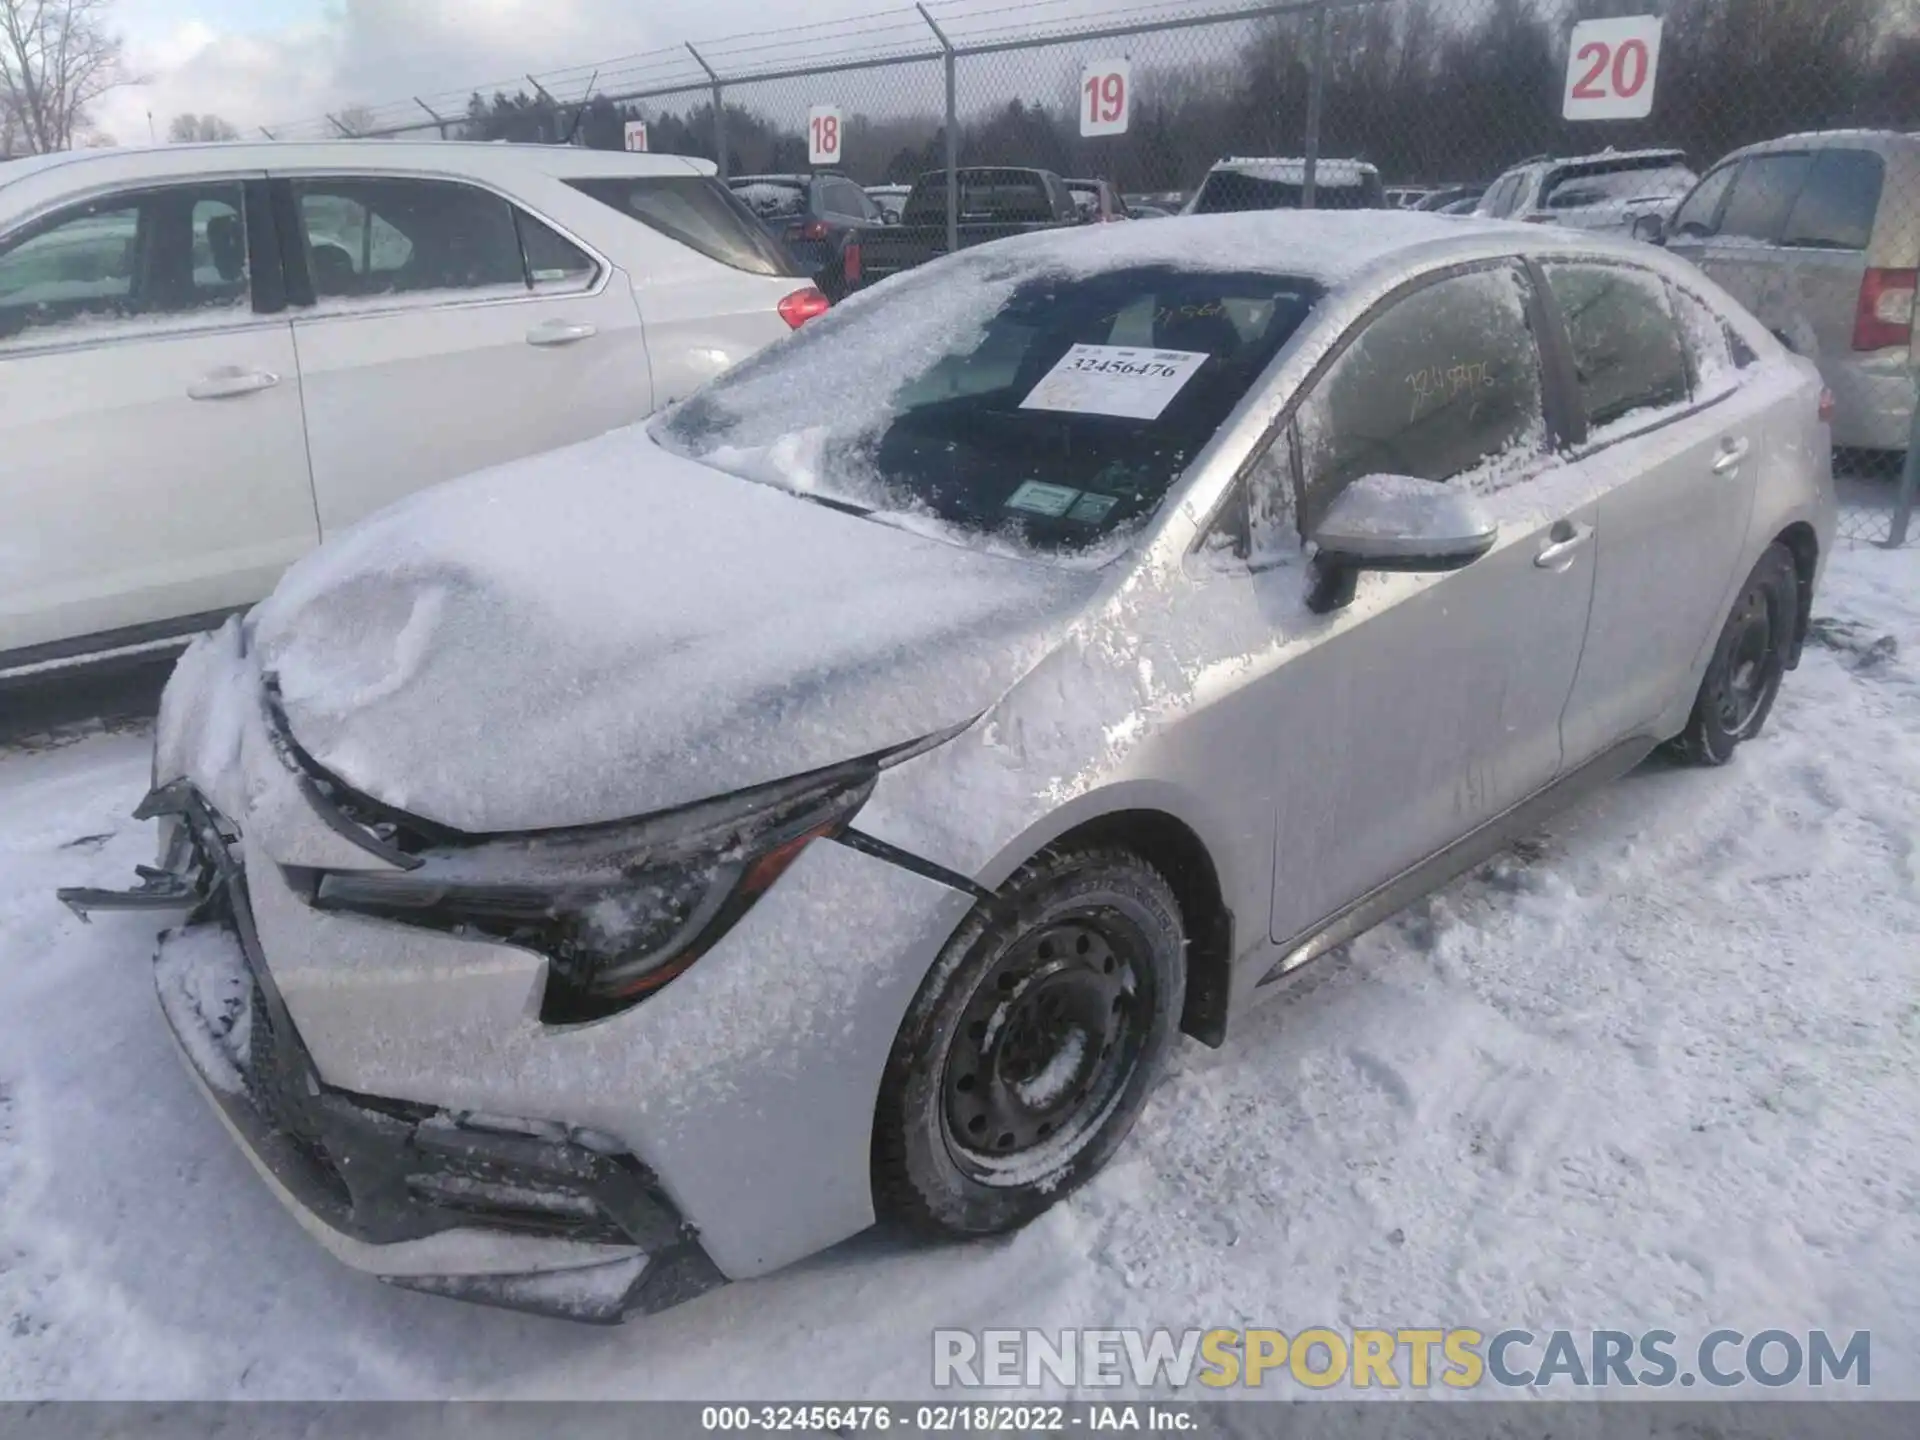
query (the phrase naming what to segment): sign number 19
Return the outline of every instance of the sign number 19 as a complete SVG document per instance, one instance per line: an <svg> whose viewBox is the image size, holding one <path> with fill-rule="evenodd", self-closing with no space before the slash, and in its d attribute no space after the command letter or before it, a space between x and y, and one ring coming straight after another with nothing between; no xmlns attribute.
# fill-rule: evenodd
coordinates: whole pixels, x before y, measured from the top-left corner
<svg viewBox="0 0 1920 1440"><path fill-rule="evenodd" d="M1125 133L1128 127L1131 95L1130 61L1123 59L1093 62L1084 69L1081 82L1080 131L1082 136L1113 135Z"/></svg>

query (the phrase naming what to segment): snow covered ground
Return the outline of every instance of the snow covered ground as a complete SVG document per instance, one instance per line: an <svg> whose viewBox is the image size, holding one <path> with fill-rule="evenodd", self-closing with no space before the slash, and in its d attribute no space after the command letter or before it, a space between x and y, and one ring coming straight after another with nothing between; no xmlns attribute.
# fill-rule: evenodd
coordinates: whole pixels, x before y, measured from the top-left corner
<svg viewBox="0 0 1920 1440"><path fill-rule="evenodd" d="M53 901L57 884L123 882L152 849L148 828L125 818L147 782L148 743L136 729L0 751L0 1397L908 1397L928 1391L933 1325L1590 1328L1872 1329L1876 1397L1920 1392L1920 555L1859 549L1836 554L1816 613L1833 623L1788 684L1765 735L1718 772L1649 764L1510 854L1334 957L1215 1053L1189 1042L1111 1171L1042 1221L1007 1241L929 1250L871 1233L770 1280L731 1286L667 1314L604 1332L391 1291L337 1265L296 1228L237 1153L172 1056L150 993L150 922L110 915L84 927Z"/></svg>

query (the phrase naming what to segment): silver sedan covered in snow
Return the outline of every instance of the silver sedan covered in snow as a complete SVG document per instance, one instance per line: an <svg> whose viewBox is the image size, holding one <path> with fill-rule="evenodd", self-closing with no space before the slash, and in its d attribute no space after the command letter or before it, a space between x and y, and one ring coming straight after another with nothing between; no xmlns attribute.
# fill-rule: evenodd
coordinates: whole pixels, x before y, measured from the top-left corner
<svg viewBox="0 0 1920 1440"><path fill-rule="evenodd" d="M329 542L249 618L195 644L165 695L148 813L162 818L162 862L131 895L70 892L70 903L191 907L156 962L162 1007L192 1071L278 1196L333 1254L394 1284L590 1318L617 1318L776 1268L887 1218L927 1232L982 1235L1023 1224L1088 1178L1119 1147L1179 1032L1213 1045L1302 965L1499 847L1549 808L1666 744L1711 763L1758 730L1800 647L1834 519L1820 381L1702 275L1657 250L1577 234L1409 215L1272 212L1032 237L966 252L862 293L652 424L424 492Z"/></svg>

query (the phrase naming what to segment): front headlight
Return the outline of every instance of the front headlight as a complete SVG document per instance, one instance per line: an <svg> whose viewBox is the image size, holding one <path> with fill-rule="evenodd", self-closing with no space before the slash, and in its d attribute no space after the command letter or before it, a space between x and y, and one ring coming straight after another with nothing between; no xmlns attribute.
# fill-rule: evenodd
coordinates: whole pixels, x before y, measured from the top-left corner
<svg viewBox="0 0 1920 1440"><path fill-rule="evenodd" d="M351 912L450 932L482 935L535 950L551 962L540 1018L548 1024L586 1021L617 1013L661 989L722 937L813 840L844 831L873 789L882 764L867 760L632 821L440 845L417 852L418 867L401 873L322 872L312 902L318 910Z"/></svg>

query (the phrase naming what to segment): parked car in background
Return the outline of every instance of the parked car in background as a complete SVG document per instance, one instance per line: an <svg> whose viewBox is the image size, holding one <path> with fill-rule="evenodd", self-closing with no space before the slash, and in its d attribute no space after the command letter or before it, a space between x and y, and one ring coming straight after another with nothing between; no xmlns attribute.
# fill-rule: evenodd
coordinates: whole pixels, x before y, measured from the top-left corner
<svg viewBox="0 0 1920 1440"><path fill-rule="evenodd" d="M1384 196L1387 207L1397 209L1421 209L1423 201L1435 192L1432 187L1422 186L1392 186L1385 189Z"/></svg>
<svg viewBox="0 0 1920 1440"><path fill-rule="evenodd" d="M1300 208L1304 199L1305 163L1301 158L1226 158L1215 164L1182 213L1205 214ZM1328 210L1386 208L1386 199L1377 169L1369 163L1346 159L1323 159L1316 161L1314 208Z"/></svg>
<svg viewBox="0 0 1920 1440"><path fill-rule="evenodd" d="M1138 214L1142 209L1157 209L1169 215L1180 213L1189 197L1185 191L1172 191L1129 193L1123 196L1130 213Z"/></svg>
<svg viewBox="0 0 1920 1440"><path fill-rule="evenodd" d="M1566 159L1539 158L1516 165L1495 179L1472 213L1484 217L1559 224L1585 229L1629 233L1641 215L1669 210L1698 181L1683 152L1667 148L1627 152L1612 152Z"/></svg>
<svg viewBox="0 0 1920 1440"><path fill-rule="evenodd" d="M1119 1151L1182 1032L1217 1047L1304 968L1665 745L1718 764L1759 731L1800 648L1836 517L1817 375L1700 273L1653 247L1539 227L1456 225L1423 215L1286 212L1025 236L909 274L724 376L656 423L466 479L376 517L297 568L259 610L189 652L163 699L145 815L161 817L161 859L132 894L64 891L69 905L191 909L154 964L160 1012L210 1103L308 1235L353 1268L418 1291L608 1321L780 1268L874 1223L958 1239L1016 1230L1093 1178Z"/></svg>
<svg viewBox="0 0 1920 1440"><path fill-rule="evenodd" d="M958 170L958 238L961 249L1015 235L1088 223L1062 177L1042 168L998 167L963 167ZM903 208L901 223L870 234L864 245L864 275L869 282L921 265L948 252L947 215L947 171L929 171L916 182Z"/></svg>
<svg viewBox="0 0 1920 1440"><path fill-rule="evenodd" d="M1108 181L1088 179L1066 179L1065 185L1084 218L1093 223L1108 223L1133 218L1128 205Z"/></svg>
<svg viewBox="0 0 1920 1440"><path fill-rule="evenodd" d="M911 186L903 184L883 184L865 187L865 193L881 210L884 218L890 223L898 223L906 199L911 192Z"/></svg>
<svg viewBox="0 0 1920 1440"><path fill-rule="evenodd" d="M1138 220L1161 218L1170 218L1178 212L1150 204L1136 203L1129 203L1128 212L1131 218Z"/></svg>
<svg viewBox="0 0 1920 1440"><path fill-rule="evenodd" d="M348 143L180 145L150 150L93 150L13 162L0 177L0 680L32 678L87 658L163 650L266 594L284 567L324 539L410 490L631 423L793 329L827 304L704 161L548 145Z"/></svg>
<svg viewBox="0 0 1920 1440"><path fill-rule="evenodd" d="M862 282L862 246L867 235L887 224L882 208L853 181L835 173L750 175L731 177L727 182L733 193L783 241L797 263L832 300L842 298Z"/></svg>
<svg viewBox="0 0 1920 1440"><path fill-rule="evenodd" d="M1636 232L1695 263L1741 301L1794 350L1815 360L1834 396L1834 443L1863 450L1902 451L1908 446L1916 399L1915 296L1920 277L1920 135L1875 131L1832 131L1784 137L1738 150L1711 169L1668 220L1649 217Z"/></svg>
<svg viewBox="0 0 1920 1440"><path fill-rule="evenodd" d="M1456 185L1438 188L1425 196L1412 208L1424 212L1450 215L1469 214L1474 210L1487 187L1483 185Z"/></svg>

